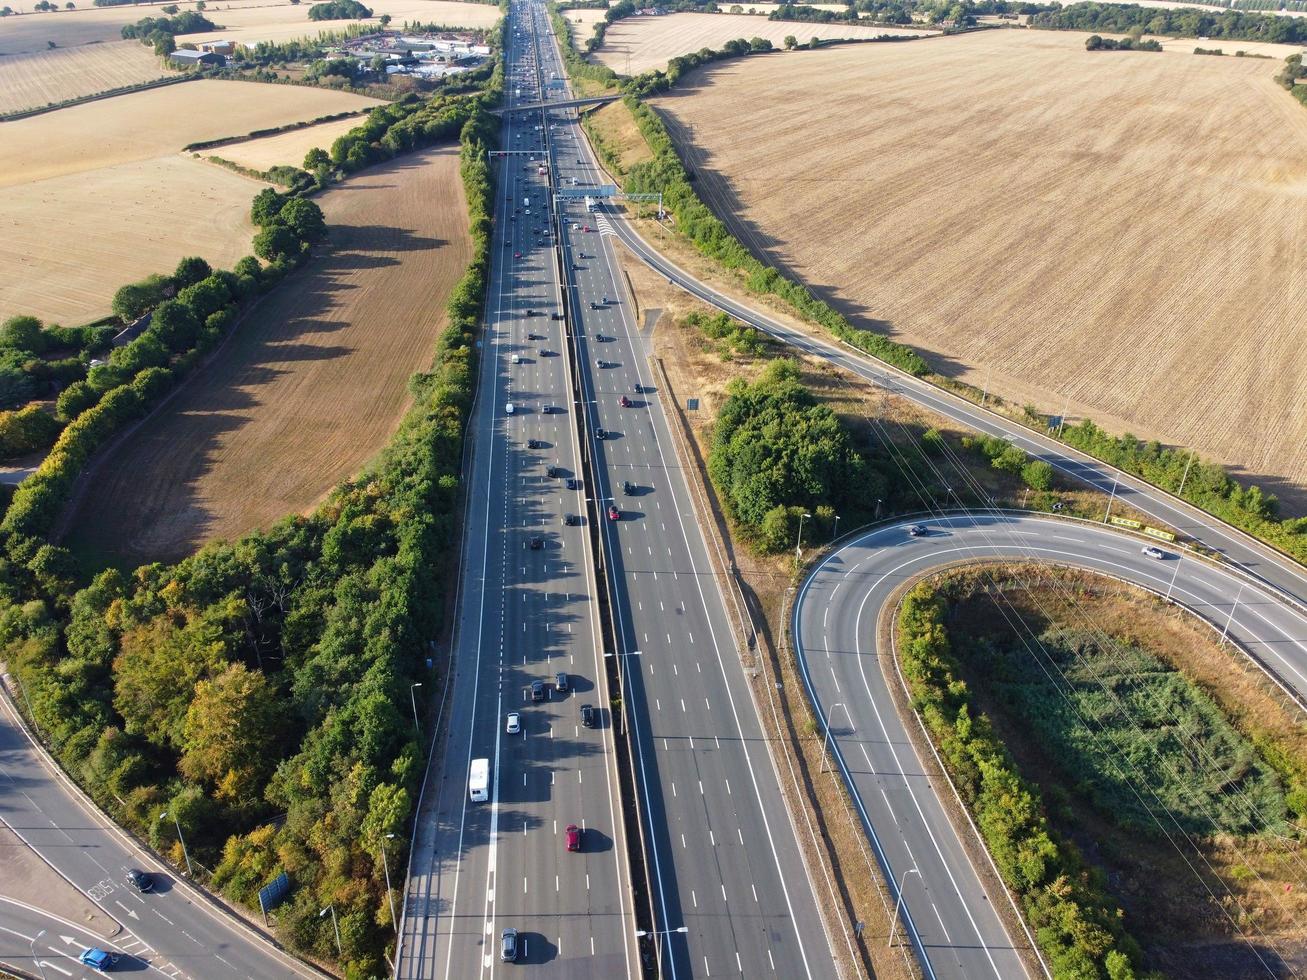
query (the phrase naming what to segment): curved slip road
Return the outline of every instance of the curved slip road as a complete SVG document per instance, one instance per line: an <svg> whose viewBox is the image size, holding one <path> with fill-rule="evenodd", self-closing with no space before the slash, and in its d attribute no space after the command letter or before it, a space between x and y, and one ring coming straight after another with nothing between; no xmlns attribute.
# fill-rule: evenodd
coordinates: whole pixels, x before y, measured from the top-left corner
<svg viewBox="0 0 1307 980"><path fill-rule="evenodd" d="M127 954L134 970L148 969L166 976L218 980L272 977L324 977L323 973L285 953L264 936L182 881L113 823L80 792L35 743L6 696L0 695L0 823L12 830L54 870L122 926L122 931L98 944ZM71 932L45 911L0 899L0 961L31 971L30 952L17 948L45 927L51 935L69 935L78 943L91 944L81 927ZM129 886L124 873L133 867L151 872L157 881L156 890L142 895ZM67 961L50 951L49 976L63 976ZM54 938L54 947L71 948L75 943Z"/></svg>
<svg viewBox="0 0 1307 980"><path fill-rule="evenodd" d="M930 534L916 539L907 533L908 519L854 537L816 565L799 589L792 626L794 646L809 694L830 738L830 748L853 795L892 891L903 881L902 923L929 975L940 977L1009 977L1024 971L994 907L1007 897L986 891L925 772L936 769L916 754L905 726L913 721L899 716L890 692L888 653L877 648L876 625L882 608L905 582L946 564L994 558L1073 565L1125 579L1174 600L1222 630L1275 671L1282 682L1301 697L1307 697L1307 615L1274 593L1219 565L1163 549L1170 557L1160 561L1142 554L1143 540L1096 524L1014 514L982 513L938 516L929 521Z"/></svg>

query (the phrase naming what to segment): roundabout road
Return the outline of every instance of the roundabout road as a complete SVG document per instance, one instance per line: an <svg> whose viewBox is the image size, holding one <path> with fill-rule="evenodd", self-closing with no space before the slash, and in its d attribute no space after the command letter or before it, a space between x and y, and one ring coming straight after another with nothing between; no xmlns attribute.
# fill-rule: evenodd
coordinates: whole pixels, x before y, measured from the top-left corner
<svg viewBox="0 0 1307 980"><path fill-rule="evenodd" d="M1165 561L1143 555L1145 541L1096 524L1017 514L988 512L931 517L926 537L908 535L909 519L853 537L815 566L798 591L791 629L801 672L823 728L830 724L830 749L854 798L894 900L902 880L902 922L928 977L1010 977L1026 973L1016 950L1030 946L1025 936L1008 937L995 906L1008 898L987 890L926 774L935 770L917 755L905 726L917 722L900 716L891 697L888 652L877 649L876 629L881 609L903 583L946 564L997 558L1071 565L1105 573L1170 596L1253 653L1302 702L1307 702L1307 615L1282 602L1251 579L1164 546Z"/></svg>

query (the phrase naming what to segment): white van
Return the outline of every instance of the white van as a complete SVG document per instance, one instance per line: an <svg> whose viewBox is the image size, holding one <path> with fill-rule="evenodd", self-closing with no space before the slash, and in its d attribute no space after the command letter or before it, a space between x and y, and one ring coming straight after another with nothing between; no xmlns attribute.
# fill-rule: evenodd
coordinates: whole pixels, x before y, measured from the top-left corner
<svg viewBox="0 0 1307 980"><path fill-rule="evenodd" d="M489 760L485 758L472 759L469 780L469 794L471 802L488 802L489 778Z"/></svg>
<svg viewBox="0 0 1307 980"><path fill-rule="evenodd" d="M521 358L519 354L513 353L511 356L511 364L521 364Z"/></svg>
<svg viewBox="0 0 1307 980"><path fill-rule="evenodd" d="M507 415L513 415L515 411L514 403L509 402L506 405L505 411Z"/></svg>

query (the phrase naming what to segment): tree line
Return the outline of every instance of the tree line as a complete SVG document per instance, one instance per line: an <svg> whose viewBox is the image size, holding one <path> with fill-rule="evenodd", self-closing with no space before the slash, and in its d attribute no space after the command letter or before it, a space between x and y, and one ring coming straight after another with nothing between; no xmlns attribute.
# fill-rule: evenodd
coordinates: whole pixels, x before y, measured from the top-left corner
<svg viewBox="0 0 1307 980"><path fill-rule="evenodd" d="M1162 52L1162 45L1155 39L1142 39L1138 37L1128 37L1120 39L1105 38L1095 34L1085 40L1086 51L1111 50Z"/></svg>
<svg viewBox="0 0 1307 980"><path fill-rule="evenodd" d="M1077 3L1070 6L1034 14L1029 25L1039 28L1127 34L1133 28L1141 28L1146 33L1165 36L1202 37L1213 39L1250 40L1283 43L1301 43L1307 41L1307 22L1303 18L1269 15L1226 9L1219 13L1190 9L1161 9L1100 3Z"/></svg>
<svg viewBox="0 0 1307 980"><path fill-rule="evenodd" d="M392 936L383 867L401 868L423 761L407 706L409 684L430 676L423 665L441 628L447 551L452 541L466 419L475 375L475 345L487 275L493 196L486 158L499 129L489 110L503 92L500 71L481 98L460 109L461 171L470 213L473 260L447 302L449 324L438 340L432 368L409 379L415 403L369 473L338 488L313 515L292 517L234 543L214 543L174 566L148 565L131 576L110 568L81 589L74 557L47 537L65 490L89 456L122 422L138 416L219 337L243 302L290 270L324 226L313 202L265 188L252 204L256 251L227 274L187 259L172 277L155 277L119 291L114 306L127 315L154 309L149 328L88 379L95 401L75 414L42 471L22 485L0 528L0 638L35 723L57 757L102 806L176 860L180 855L171 822L157 819L163 810L179 820L193 860L213 869L211 885L254 909L258 889L284 870L296 887L277 918L291 945L328 959L336 953L332 926L317 914L327 903L336 905L346 978L385 975L384 951Z"/></svg>

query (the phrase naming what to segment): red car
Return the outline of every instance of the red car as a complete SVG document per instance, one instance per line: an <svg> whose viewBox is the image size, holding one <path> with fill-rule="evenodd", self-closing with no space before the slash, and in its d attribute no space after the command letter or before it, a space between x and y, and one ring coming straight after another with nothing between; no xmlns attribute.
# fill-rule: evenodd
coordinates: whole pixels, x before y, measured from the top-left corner
<svg viewBox="0 0 1307 980"><path fill-rule="evenodd" d="M623 395L620 399L620 405L623 407L631 407L631 401L627 396Z"/></svg>
<svg viewBox="0 0 1307 980"><path fill-rule="evenodd" d="M621 515L619 510L615 504L610 504L607 510L607 515L610 520L615 521L620 520Z"/></svg>
<svg viewBox="0 0 1307 980"><path fill-rule="evenodd" d="M581 849L581 831L575 824L567 826L565 833L566 850L570 852L579 852Z"/></svg>
<svg viewBox="0 0 1307 980"><path fill-rule="evenodd" d="M515 259L519 259L522 257L522 253L519 251L515 251L514 253L514 257Z"/></svg>

